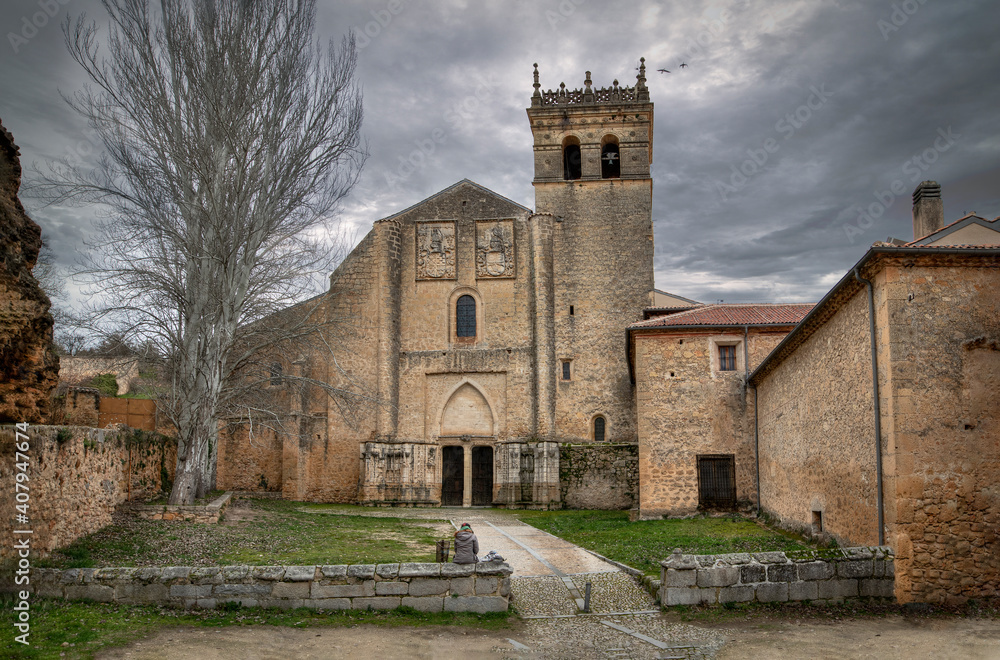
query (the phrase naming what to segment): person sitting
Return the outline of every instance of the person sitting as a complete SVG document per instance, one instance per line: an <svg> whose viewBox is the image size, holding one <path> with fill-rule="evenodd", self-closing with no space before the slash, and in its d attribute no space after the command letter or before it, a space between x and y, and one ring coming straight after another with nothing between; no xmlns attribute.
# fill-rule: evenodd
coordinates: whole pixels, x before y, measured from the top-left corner
<svg viewBox="0 0 1000 660"><path fill-rule="evenodd" d="M464 522L455 534L455 553L453 563L460 564L473 564L478 561L479 545L477 537L473 532L470 524Z"/></svg>

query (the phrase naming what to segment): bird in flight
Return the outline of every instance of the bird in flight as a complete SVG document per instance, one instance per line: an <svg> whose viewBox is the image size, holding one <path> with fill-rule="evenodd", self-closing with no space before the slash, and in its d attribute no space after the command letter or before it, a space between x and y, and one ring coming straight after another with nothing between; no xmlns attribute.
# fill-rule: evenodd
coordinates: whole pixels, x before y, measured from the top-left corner
<svg viewBox="0 0 1000 660"><path fill-rule="evenodd" d="M657 70L657 71L661 73L668 73L669 75L670 71L669 70L663 69L662 68Z"/></svg>
<svg viewBox="0 0 1000 660"><path fill-rule="evenodd" d="M681 67L679 68L686 68L689 66L685 63L681 63L679 66Z"/></svg>

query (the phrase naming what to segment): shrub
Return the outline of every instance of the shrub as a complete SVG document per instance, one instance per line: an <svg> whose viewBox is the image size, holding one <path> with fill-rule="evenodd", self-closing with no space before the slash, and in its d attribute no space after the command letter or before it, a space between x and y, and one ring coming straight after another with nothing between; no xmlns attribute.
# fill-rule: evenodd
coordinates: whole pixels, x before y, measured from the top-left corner
<svg viewBox="0 0 1000 660"><path fill-rule="evenodd" d="M90 386L99 390L102 395L112 397L116 396L118 392L118 386L115 374L100 374L91 379Z"/></svg>

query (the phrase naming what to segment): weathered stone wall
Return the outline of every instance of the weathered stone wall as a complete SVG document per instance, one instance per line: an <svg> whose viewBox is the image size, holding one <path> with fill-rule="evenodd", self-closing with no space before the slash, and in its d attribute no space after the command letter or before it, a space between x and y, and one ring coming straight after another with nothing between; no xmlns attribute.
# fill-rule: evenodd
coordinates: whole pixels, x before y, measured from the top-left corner
<svg viewBox="0 0 1000 660"><path fill-rule="evenodd" d="M882 414L886 453L884 458L887 540L897 552L897 598L901 601L960 603L970 598L1000 598L1000 354L1000 257L927 258L915 262L887 258L875 281L883 396Z"/></svg>
<svg viewBox="0 0 1000 660"><path fill-rule="evenodd" d="M565 508L578 509L631 509L635 504L639 489L638 444L593 444L561 444L559 466L561 499Z"/></svg>
<svg viewBox="0 0 1000 660"><path fill-rule="evenodd" d="M180 567L69 569L35 569L31 577L31 588L37 596L135 604L156 604L188 609L211 609L225 603L237 603L247 607L274 607L286 609L304 607L329 610L387 610L404 606L427 612L507 612L509 601L511 568L501 561L476 564L405 563L370 565Z"/></svg>
<svg viewBox="0 0 1000 660"><path fill-rule="evenodd" d="M563 218L554 223L552 244L554 349L556 388L555 419L559 441L593 441L593 420L598 414L606 418L605 439L610 442L636 442L637 434L634 394L623 344L624 328L631 322L641 320L653 283L652 255L651 180L639 179L535 184L537 209ZM562 380L560 366L563 360L571 360L571 380Z"/></svg>
<svg viewBox="0 0 1000 660"><path fill-rule="evenodd" d="M97 427L99 423L100 400L101 396L100 391L94 388L68 387L62 393L53 398L56 406L53 411L51 420L54 424ZM62 391L63 387L60 387L57 391Z"/></svg>
<svg viewBox="0 0 1000 660"><path fill-rule="evenodd" d="M33 550L42 555L109 524L116 506L130 498L141 500L159 494L164 487L162 477L172 480L176 465L176 440L155 434L121 428L109 430L75 427L31 426L29 430L29 516ZM15 433L9 426L0 431L0 488L11 495L3 499L0 509L5 530L10 530L15 516L14 479ZM11 544L4 544L0 550L5 557L12 551Z"/></svg>
<svg viewBox="0 0 1000 660"><path fill-rule="evenodd" d="M271 429L258 429L251 439L248 427L244 427L224 433L220 432L217 465L217 487L226 490L261 491L281 491L282 483L282 442L280 437Z"/></svg>
<svg viewBox="0 0 1000 660"><path fill-rule="evenodd" d="M806 601L834 603L861 597L893 599L895 564L891 548L884 546L847 548L833 551L806 551L795 553L771 552L716 555L686 555L676 552L661 564L660 601L664 608L679 605L720 604L734 602L775 602Z"/></svg>
<svg viewBox="0 0 1000 660"><path fill-rule="evenodd" d="M868 313L866 291L858 284L845 293L839 309L795 350L793 357L782 361L758 383L758 424L762 507L787 527L809 532L814 512L821 514L823 530L847 545L878 543L876 503L875 444Z"/></svg>
<svg viewBox="0 0 1000 660"><path fill-rule="evenodd" d="M665 515L684 515L695 511L699 504L697 461L698 455L727 454L735 456L737 500L756 501L756 466L754 452L754 421L753 392L746 389L745 378L790 331L791 326L774 328L750 328L748 335L749 369L745 365L743 329L660 329L635 333L636 392L639 428L639 517L653 518ZM725 372L718 369L717 342L736 343L737 370Z"/></svg>
<svg viewBox="0 0 1000 660"><path fill-rule="evenodd" d="M49 311L51 303L32 274L41 245L41 228L26 215L18 196L21 180L21 168L18 149L11 134L0 124L0 274L0 422L20 422L39 423L48 421L50 396L58 381L59 360L53 348L53 320Z"/></svg>
<svg viewBox="0 0 1000 660"><path fill-rule="evenodd" d="M129 392L133 383L139 378L138 360L134 358L104 358L69 356L64 356L60 359L59 370L59 378L60 382L72 385L85 385L96 376L103 374L115 374L118 387L117 395L123 395Z"/></svg>
<svg viewBox="0 0 1000 660"><path fill-rule="evenodd" d="M606 417L606 440L613 442L636 442L637 434L635 408L627 361L622 345L623 329L631 322L640 320L654 285L653 266L652 183L649 172L652 155L653 104L645 98L606 97L581 103L533 104L528 113L533 137L535 204L538 214L551 214L550 237L540 245L552 251L543 261L551 274L550 300L538 299L542 321L554 339L550 372L555 381L554 411L556 440L583 443L593 439L593 420L598 414ZM563 147L568 139L580 144L580 179L564 180ZM612 141L619 145L620 178L602 179L602 146ZM570 360L572 377L568 382L561 378L560 362Z"/></svg>

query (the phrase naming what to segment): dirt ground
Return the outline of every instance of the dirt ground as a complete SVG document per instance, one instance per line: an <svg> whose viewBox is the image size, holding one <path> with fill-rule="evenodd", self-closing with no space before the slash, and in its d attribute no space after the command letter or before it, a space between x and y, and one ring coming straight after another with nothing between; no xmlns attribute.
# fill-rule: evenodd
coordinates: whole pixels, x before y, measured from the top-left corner
<svg viewBox="0 0 1000 660"><path fill-rule="evenodd" d="M211 629L198 628L170 629L138 643L97 656L107 660L240 660L317 659L351 657L385 660L485 657L507 658L526 657L554 657L545 651L545 640L530 638L522 622L509 630L489 631L452 627L398 628L359 626L351 628L297 628L255 627ZM836 621L808 620L799 622L774 620L703 625L727 638L724 646L715 657L719 660L763 660L774 658L911 660L930 658L949 660L1000 660L1000 620L950 617L926 618L890 615L883 617ZM576 658L606 657L582 643ZM529 647L531 652L519 652L510 638Z"/></svg>
<svg viewBox="0 0 1000 660"><path fill-rule="evenodd" d="M756 623L734 626L727 624L726 644L715 658L719 660L762 660L771 658L847 659L898 659L916 660L924 658L939 660L1000 660L1000 620L960 618L913 618L901 616L885 616L876 618L826 622L814 620Z"/></svg>

